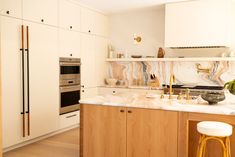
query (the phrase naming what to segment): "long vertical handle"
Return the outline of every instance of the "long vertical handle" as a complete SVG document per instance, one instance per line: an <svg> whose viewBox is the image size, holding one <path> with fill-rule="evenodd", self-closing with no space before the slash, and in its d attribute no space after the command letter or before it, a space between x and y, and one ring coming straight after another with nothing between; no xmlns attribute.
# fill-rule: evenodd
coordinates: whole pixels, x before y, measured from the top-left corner
<svg viewBox="0 0 235 157"><path fill-rule="evenodd" d="M21 113L23 116L23 137L25 137L25 81L24 74L25 76L24 67L24 25L22 25L21 28L22 44L22 49L21 47L22 55L22 100L23 104L22 107L23 111Z"/></svg>
<svg viewBox="0 0 235 157"><path fill-rule="evenodd" d="M27 103L28 103L27 105L28 111L26 112L28 116L27 119L28 119L27 124L28 122L28 128L27 133L28 131L28 136L30 136L30 93L29 88L30 90L29 75L29 28L30 27L26 26L26 43L27 59Z"/></svg>

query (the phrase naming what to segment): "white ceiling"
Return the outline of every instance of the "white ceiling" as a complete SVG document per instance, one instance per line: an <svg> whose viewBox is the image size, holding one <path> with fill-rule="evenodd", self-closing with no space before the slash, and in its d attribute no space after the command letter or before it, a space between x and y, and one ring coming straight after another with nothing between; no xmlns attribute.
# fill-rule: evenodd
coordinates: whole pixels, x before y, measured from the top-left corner
<svg viewBox="0 0 235 157"><path fill-rule="evenodd" d="M76 0L83 4L88 6L99 10L104 12L105 13L113 13L125 11L134 9L141 8L152 7L167 3L171 2L186 1L188 0Z"/></svg>

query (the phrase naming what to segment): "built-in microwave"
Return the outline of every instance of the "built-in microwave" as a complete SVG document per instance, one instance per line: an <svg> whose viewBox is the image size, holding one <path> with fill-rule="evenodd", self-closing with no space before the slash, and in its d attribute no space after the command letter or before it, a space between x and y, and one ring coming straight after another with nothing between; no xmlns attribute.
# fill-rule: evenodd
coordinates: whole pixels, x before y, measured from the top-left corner
<svg viewBox="0 0 235 157"><path fill-rule="evenodd" d="M79 58L60 58L60 86L76 85L80 85L80 69L81 63Z"/></svg>

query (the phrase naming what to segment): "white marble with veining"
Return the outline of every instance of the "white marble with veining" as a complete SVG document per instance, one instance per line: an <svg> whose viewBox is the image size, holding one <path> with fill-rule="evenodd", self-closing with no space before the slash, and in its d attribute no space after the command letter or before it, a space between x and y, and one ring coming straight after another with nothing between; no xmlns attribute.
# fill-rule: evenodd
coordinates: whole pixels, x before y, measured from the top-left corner
<svg viewBox="0 0 235 157"><path fill-rule="evenodd" d="M128 94L124 93L126 94L113 94L94 96L96 97L80 100L81 105L82 104L100 105L111 106L115 106L130 107L137 108L156 109L167 110L171 111L192 112L201 113L214 114L231 115L235 115L235 96L232 95L227 93L226 95L227 99L215 105L209 105L203 100L199 97L195 100L185 101L187 100L177 100L176 98L172 100L169 100L166 95L164 99L160 99L160 95L153 95L156 97L151 98L147 98L146 95L140 94L131 94L133 93Z"/></svg>

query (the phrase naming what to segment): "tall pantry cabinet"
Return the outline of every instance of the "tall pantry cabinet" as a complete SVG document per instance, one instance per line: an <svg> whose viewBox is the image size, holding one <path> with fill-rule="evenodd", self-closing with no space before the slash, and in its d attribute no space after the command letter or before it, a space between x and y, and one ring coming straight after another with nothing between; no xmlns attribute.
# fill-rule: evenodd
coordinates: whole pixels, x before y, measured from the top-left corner
<svg viewBox="0 0 235 157"><path fill-rule="evenodd" d="M60 125L59 108L60 104L59 99L59 57L68 57L81 58L81 89L81 97L84 98L92 96L96 94L97 86L102 85L105 77L105 60L107 52L108 33L107 24L107 17L102 14L82 6L70 0L44 0L40 1L36 0L0 0L0 51L1 55L0 62L1 66L2 96L2 116L3 124L2 128L3 132L3 148L7 148L35 138L41 136L57 131L61 129Z"/></svg>
<svg viewBox="0 0 235 157"><path fill-rule="evenodd" d="M3 142L3 149L34 138L45 135L58 129L59 119L58 120L59 106L59 75L58 40L58 28L52 25L57 25L57 16L53 17L48 12L43 14L42 18L47 19L46 23L52 26L46 25L28 17L25 15L30 14L29 10L26 12L22 10L22 4L26 5L30 5L28 0L16 1L20 4L15 3L12 1L1 0L1 24L1 37L0 35L1 51L2 98ZM43 6L36 6L42 9ZM56 2L53 6L57 6ZM19 15L22 11L23 15ZM27 19L23 19L23 17L27 17Z"/></svg>

